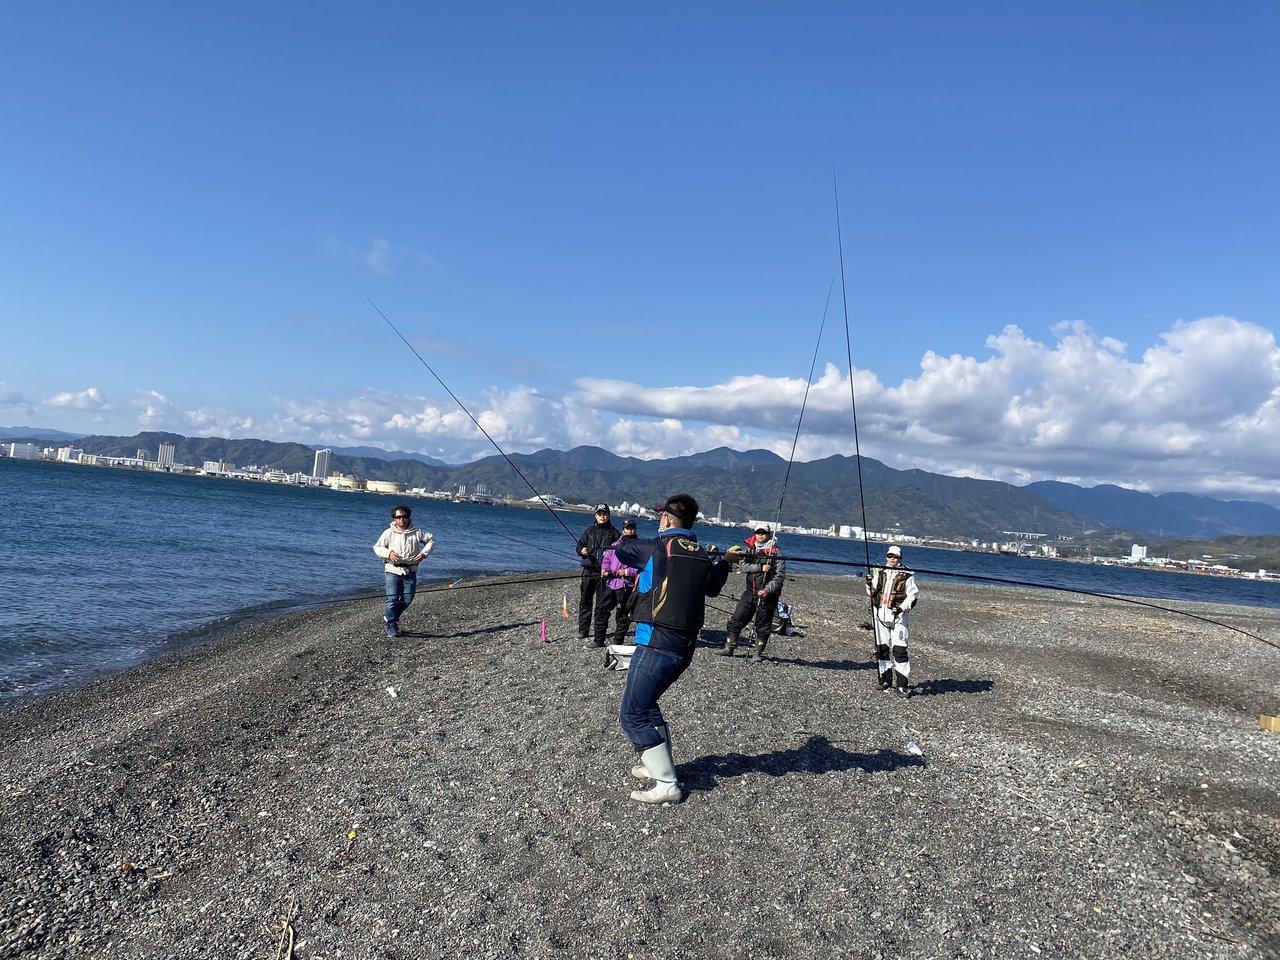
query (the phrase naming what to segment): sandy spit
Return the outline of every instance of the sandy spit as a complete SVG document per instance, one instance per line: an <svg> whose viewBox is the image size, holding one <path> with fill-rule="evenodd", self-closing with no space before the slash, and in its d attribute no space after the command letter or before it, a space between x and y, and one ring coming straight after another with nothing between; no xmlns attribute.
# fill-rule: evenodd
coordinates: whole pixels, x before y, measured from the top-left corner
<svg viewBox="0 0 1280 960"><path fill-rule="evenodd" d="M512 578L423 595L403 621L413 636L385 640L377 600L348 604L251 625L235 636L0 716L0 958L495 958L992 957L1259 958L1280 956L1280 735L1259 729L1258 714L1280 714L1280 650L1216 627L1147 608L1044 591L927 583L913 625L914 698L904 701L875 690L857 580L805 575L786 584L800 634L772 641L765 664L710 656L733 600L715 600L703 649L664 703L689 797L683 805L650 808L630 801L632 753L615 723L622 677L580 646L561 607L574 579L531 583ZM1184 603L1183 608L1280 640L1280 611Z"/></svg>

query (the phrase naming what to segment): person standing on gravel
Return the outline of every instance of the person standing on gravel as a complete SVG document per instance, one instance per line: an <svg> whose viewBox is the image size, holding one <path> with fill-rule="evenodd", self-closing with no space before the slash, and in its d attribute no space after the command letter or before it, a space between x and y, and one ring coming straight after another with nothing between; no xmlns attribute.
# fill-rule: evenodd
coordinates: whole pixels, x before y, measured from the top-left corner
<svg viewBox="0 0 1280 960"><path fill-rule="evenodd" d="M386 636L392 639L399 636L399 618L412 602L416 592L418 566L431 554L434 544L433 534L414 527L411 521L411 508L399 503L391 510L392 520L390 527L382 533L373 546L373 552L384 560L386 606L385 610Z"/></svg>
<svg viewBox="0 0 1280 960"><path fill-rule="evenodd" d="M580 594L578 612L578 637L589 648L603 645L591 637L593 625L593 608L600 602L604 589L600 568L604 552L619 538L619 531L611 524L611 512L608 504L602 503L595 507L595 523L586 529L577 542L577 550L582 568L580 583Z"/></svg>
<svg viewBox="0 0 1280 960"><path fill-rule="evenodd" d="M604 553L601 563L601 578L605 586L597 601L594 625L595 645L601 646L605 645L610 615L616 609L616 625L613 641L616 645L623 643L631 624L631 609L628 601L640 571L620 563L616 556L616 541ZM628 519L623 523L622 541L637 538L637 527L635 519Z"/></svg>
<svg viewBox="0 0 1280 960"><path fill-rule="evenodd" d="M732 656L742 629L750 622L754 623L755 643L751 658L752 662L760 662L772 631L773 622L785 577L786 563L782 556L769 528L762 524L754 532L753 537L744 541L748 549L740 563L740 568L745 575L743 590L737 605L726 626L726 642L720 650L715 651L716 655Z"/></svg>
<svg viewBox="0 0 1280 960"><path fill-rule="evenodd" d="M879 689L886 692L893 687L902 699L910 696L909 678L910 668L907 644L909 635L908 611L917 603L918 591L912 572L901 563L901 548L895 545L888 548L884 566L873 568L866 576L866 589L871 602L876 643L876 653Z"/></svg>
<svg viewBox="0 0 1280 960"><path fill-rule="evenodd" d="M717 596L727 580L729 567L715 551L702 548L691 531L698 514L698 503L688 494L676 494L654 509L660 514L658 537L650 539L623 539L614 548L619 562L640 570L637 587L635 651L631 659L619 712L620 726L641 757L631 771L636 778L654 780L652 789L631 791L632 799L646 804L679 803L685 798L672 757L669 728L658 701L690 665L699 632L705 620L705 598Z"/></svg>

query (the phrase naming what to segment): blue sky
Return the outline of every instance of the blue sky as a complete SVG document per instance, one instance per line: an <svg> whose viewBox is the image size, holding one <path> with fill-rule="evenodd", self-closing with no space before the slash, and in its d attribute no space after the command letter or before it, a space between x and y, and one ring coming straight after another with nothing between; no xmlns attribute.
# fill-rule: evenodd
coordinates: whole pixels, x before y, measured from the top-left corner
<svg viewBox="0 0 1280 960"><path fill-rule="evenodd" d="M591 443L634 457L673 456L724 445L789 452L830 284L837 277L802 430L799 459L854 452L832 176L838 181L861 452L896 466L1022 482L1047 478L1280 501L1280 148L1279 4L1162 2L679 4L521 3L17 3L0 6L0 423L122 435L144 429L417 451L460 462L493 450L367 302L373 299L508 452Z"/></svg>

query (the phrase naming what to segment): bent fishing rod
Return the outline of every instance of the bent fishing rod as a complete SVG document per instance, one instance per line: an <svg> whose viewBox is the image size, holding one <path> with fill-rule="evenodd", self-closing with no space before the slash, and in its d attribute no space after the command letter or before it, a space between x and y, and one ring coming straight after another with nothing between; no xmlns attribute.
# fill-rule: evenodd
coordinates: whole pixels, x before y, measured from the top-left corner
<svg viewBox="0 0 1280 960"><path fill-rule="evenodd" d="M577 544L579 538L571 532L562 519L496 441L484 428L477 419L396 326L371 298L366 297L369 303L396 335L415 356L493 446L516 474L534 494L538 500L552 515L565 532Z"/></svg>

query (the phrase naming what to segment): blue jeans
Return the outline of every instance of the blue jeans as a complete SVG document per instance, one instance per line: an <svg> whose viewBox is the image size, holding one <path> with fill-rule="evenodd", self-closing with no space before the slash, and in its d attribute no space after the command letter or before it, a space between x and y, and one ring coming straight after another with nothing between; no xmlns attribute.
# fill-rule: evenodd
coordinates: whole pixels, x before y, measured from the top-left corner
<svg viewBox="0 0 1280 960"><path fill-rule="evenodd" d="M386 610L384 619L389 623L396 623L403 612L413 601L416 591L416 569L401 575L386 573L385 578Z"/></svg>
<svg viewBox="0 0 1280 960"><path fill-rule="evenodd" d="M637 751L643 751L663 741L654 728L665 723L657 701L689 666L693 657L692 647L686 650L657 649L645 645L637 646L631 658L620 706L619 719L623 731Z"/></svg>

